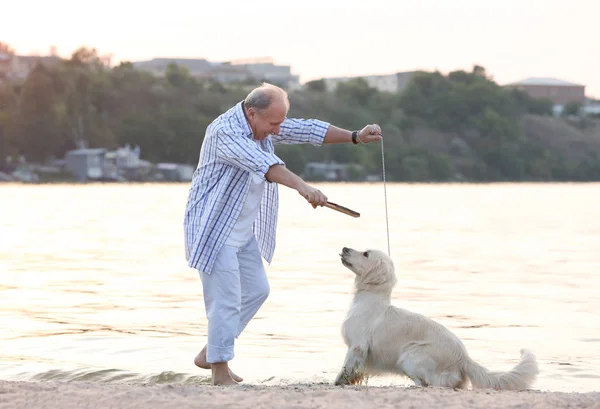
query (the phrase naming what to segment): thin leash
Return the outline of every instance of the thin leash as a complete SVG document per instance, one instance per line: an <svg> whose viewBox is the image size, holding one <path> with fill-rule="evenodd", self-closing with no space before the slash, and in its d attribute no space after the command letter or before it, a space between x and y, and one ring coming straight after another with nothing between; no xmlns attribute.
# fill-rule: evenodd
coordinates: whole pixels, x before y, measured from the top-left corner
<svg viewBox="0 0 600 409"><path fill-rule="evenodd" d="M386 176L385 168L384 151L384 147L383 136L382 136L381 140L381 145L382 167L383 182L384 190L384 197L385 205L386 221L387 239L388 249L388 256L392 257L391 256L390 248L389 225L388 209L387 202Z"/></svg>

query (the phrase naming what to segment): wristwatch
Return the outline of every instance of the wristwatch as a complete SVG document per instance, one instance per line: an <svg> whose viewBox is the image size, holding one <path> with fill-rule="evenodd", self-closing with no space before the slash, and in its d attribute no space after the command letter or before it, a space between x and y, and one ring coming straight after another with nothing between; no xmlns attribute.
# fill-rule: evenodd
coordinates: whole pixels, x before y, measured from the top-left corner
<svg viewBox="0 0 600 409"><path fill-rule="evenodd" d="M358 139L357 141L358 135L358 131L353 131L352 134L352 143L354 144L358 144Z"/></svg>

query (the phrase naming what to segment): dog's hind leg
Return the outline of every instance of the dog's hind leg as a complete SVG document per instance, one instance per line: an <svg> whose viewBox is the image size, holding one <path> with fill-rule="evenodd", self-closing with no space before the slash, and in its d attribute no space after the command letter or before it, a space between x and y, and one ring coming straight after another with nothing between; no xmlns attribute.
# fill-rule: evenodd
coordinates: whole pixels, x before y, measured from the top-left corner
<svg viewBox="0 0 600 409"><path fill-rule="evenodd" d="M410 343L401 354L396 366L399 372L403 373L407 376L414 382L416 386L422 387L426 387L437 383L438 376L435 374L436 364L434 360L421 350L422 345L418 343Z"/></svg>
<svg viewBox="0 0 600 409"><path fill-rule="evenodd" d="M358 384L362 383L366 374L366 362L368 350L367 347L357 345L349 348L346 355L343 367L337 376L335 381L335 385L343 385Z"/></svg>
<svg viewBox="0 0 600 409"><path fill-rule="evenodd" d="M454 370L450 369L445 371L434 377L430 386L447 387L458 389L462 389L466 388L468 378L459 370Z"/></svg>
<svg viewBox="0 0 600 409"><path fill-rule="evenodd" d="M401 364L400 369L404 374L414 382L415 386L421 387L425 387L429 386L429 380L425 372L424 368L421 368L418 363L413 361L409 359L410 360L406 360Z"/></svg>

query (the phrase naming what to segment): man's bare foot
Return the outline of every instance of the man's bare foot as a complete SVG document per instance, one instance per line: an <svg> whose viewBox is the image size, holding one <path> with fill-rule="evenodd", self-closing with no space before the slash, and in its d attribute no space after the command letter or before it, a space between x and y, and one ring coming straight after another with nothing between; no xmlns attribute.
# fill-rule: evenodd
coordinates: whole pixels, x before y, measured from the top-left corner
<svg viewBox="0 0 600 409"><path fill-rule="evenodd" d="M204 347L200 352L195 358L194 360L194 364L200 368L205 369L211 369L211 364L207 362L206 357L206 351L207 347L205 345ZM242 382L243 380L244 379L238 376L230 370L229 371L230 375L233 380L237 382Z"/></svg>
<svg viewBox="0 0 600 409"><path fill-rule="evenodd" d="M207 362L206 358L207 350L207 346L204 346L204 347L197 355L194 359L194 364L200 368L205 369L211 369L211 364Z"/></svg>
<svg viewBox="0 0 600 409"><path fill-rule="evenodd" d="M232 378L231 373L228 367L227 361L222 363L211 364L212 374L212 385L217 386L237 385L237 382Z"/></svg>

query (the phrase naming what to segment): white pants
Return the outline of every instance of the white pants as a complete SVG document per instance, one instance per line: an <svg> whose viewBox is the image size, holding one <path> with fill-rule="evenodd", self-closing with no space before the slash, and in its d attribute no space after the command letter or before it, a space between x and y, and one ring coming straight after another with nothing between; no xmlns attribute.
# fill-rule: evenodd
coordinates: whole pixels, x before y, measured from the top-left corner
<svg viewBox="0 0 600 409"><path fill-rule="evenodd" d="M254 236L247 244L240 248L224 245L219 252L212 273L200 273L202 281L206 313L208 324L207 363L229 362L234 356L234 340L239 336L267 298L269 294L270 288L256 240Z"/></svg>

